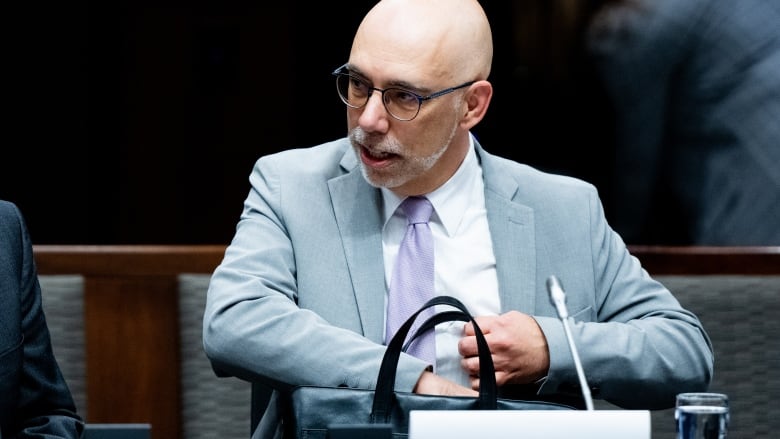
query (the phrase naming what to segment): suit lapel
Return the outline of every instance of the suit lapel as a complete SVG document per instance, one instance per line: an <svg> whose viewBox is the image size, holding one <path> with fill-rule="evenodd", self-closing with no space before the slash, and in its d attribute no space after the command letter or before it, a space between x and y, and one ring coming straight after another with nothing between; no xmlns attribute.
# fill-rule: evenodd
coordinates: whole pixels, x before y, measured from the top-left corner
<svg viewBox="0 0 780 439"><path fill-rule="evenodd" d="M382 203L380 191L366 183L360 171L352 151L348 150L341 162L347 173L329 181L329 189L338 226L351 278L363 332L366 337L379 343L383 343L385 279L381 237L382 221L381 209Z"/></svg>
<svg viewBox="0 0 780 439"><path fill-rule="evenodd" d="M382 201L380 191L365 182L353 153L349 149L340 163L347 173L329 181L329 188L351 278L364 336L379 343L383 343L385 279L381 237L382 221ZM485 183L485 201L496 262L502 312L512 309L530 313L534 311L536 284L536 265L533 210L518 201L519 187L515 179L499 165L495 158L486 153L477 142L477 153L483 168Z"/></svg>
<svg viewBox="0 0 780 439"><path fill-rule="evenodd" d="M477 142L477 153L482 165L485 184L485 200L489 225L495 257L502 313L513 309L532 314L535 305L536 251L534 229L534 214L531 208L519 202L519 187L515 179L499 165L497 161L483 150Z"/></svg>

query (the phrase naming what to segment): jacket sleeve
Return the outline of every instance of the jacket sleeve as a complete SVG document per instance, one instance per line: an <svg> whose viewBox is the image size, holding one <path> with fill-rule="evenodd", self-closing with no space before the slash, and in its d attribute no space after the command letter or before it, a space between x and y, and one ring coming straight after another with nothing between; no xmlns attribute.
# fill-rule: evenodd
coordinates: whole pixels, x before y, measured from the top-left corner
<svg viewBox="0 0 780 439"><path fill-rule="evenodd" d="M250 177L251 189L233 239L210 281L203 323L204 350L218 374L232 375L248 381L262 382L276 389L299 385L345 386L359 388L373 388L385 349L385 345L364 336L355 305L352 281L349 277L333 221L325 212L331 210L325 177L314 177L315 172L300 172L301 160L289 160L294 150L281 155L263 157L257 163ZM404 354L399 364L396 388L410 391L427 364ZM381 305L382 296L376 296Z"/></svg>
<svg viewBox="0 0 780 439"><path fill-rule="evenodd" d="M589 218L593 281L579 283L575 280L567 289L568 301L576 304L569 309L572 334L594 397L604 399L623 408L636 409L662 409L673 407L675 395L680 392L707 390L713 373L713 354L711 342L698 318L688 310L684 309L668 289L648 275L637 258L631 255L620 237L608 226L596 193L591 192ZM575 367L560 320L552 317L536 317L547 338L551 357L548 379L541 388L540 393L560 392L567 388L579 391Z"/></svg>
<svg viewBox="0 0 780 439"><path fill-rule="evenodd" d="M10 437L31 437L80 438L84 423L78 414L71 394L54 356L49 333L42 307L42 296L29 235L20 212L13 206L14 215L5 215L5 227L14 227L8 235L18 237L6 241L8 252L15 257L9 258L11 268L14 272L11 283L20 295L21 327L23 340L19 390L19 396L11 422L15 423L11 430Z"/></svg>

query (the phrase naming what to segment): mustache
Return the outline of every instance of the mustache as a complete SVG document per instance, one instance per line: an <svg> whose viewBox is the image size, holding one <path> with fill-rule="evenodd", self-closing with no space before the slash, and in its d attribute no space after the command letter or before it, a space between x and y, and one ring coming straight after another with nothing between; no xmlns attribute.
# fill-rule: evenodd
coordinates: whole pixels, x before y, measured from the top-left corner
<svg viewBox="0 0 780 439"><path fill-rule="evenodd" d="M375 135L368 133L360 127L355 127L350 131L348 136L353 145L363 147L373 152L400 154L403 149L403 145L396 140L383 135Z"/></svg>

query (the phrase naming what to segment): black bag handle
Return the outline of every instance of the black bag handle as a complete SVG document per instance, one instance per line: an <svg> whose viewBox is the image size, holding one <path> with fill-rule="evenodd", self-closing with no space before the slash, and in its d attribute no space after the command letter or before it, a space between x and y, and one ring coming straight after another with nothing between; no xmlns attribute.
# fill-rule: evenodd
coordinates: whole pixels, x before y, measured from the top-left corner
<svg viewBox="0 0 780 439"><path fill-rule="evenodd" d="M480 328L463 303L451 296L436 296L427 302L406 320L389 342L380 367L370 420L371 423L384 423L388 422L391 412L397 365L400 357L404 341L416 318L423 310L438 305L447 305L455 308L459 311L449 311L436 315L444 315L444 319L468 321L472 322L476 335L480 365L479 379L480 385L477 408L484 410L497 410L497 389L494 366L488 345ZM427 319L434 322L435 316ZM431 326L426 320L425 325ZM415 336L422 333L418 331Z"/></svg>
<svg viewBox="0 0 780 439"><path fill-rule="evenodd" d="M431 316L420 325L416 332L412 334L403 346L401 351L406 352L414 340L429 330L431 330L437 325L441 323L453 321L462 321L466 322L470 321L469 316L460 311L443 311L445 312L440 312Z"/></svg>

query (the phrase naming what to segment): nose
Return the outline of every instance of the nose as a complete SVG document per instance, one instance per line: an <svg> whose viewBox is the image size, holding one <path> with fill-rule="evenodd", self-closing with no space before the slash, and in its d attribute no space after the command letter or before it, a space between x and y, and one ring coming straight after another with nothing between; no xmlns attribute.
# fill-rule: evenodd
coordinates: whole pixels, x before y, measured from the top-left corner
<svg viewBox="0 0 780 439"><path fill-rule="evenodd" d="M382 101L382 93L378 91L374 90L370 96L358 119L358 125L366 131L369 132L386 132L389 127L389 118L391 117L388 113Z"/></svg>

